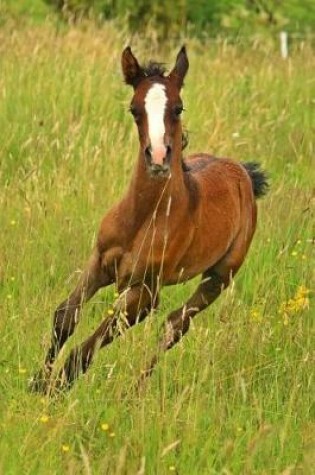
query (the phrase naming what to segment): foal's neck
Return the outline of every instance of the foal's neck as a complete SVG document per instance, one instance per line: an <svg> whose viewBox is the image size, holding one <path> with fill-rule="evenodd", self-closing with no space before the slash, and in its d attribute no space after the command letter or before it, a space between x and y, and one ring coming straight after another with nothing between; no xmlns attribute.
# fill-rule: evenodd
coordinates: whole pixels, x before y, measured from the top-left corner
<svg viewBox="0 0 315 475"><path fill-rule="evenodd" d="M178 150L174 149L171 165L171 174L168 178L152 177L150 176L146 168L144 153L140 149L138 160L129 190L129 196L131 196L136 209L149 212L156 209L162 209L169 206L170 198L174 201L182 201L185 193L184 173L182 167L181 146Z"/></svg>

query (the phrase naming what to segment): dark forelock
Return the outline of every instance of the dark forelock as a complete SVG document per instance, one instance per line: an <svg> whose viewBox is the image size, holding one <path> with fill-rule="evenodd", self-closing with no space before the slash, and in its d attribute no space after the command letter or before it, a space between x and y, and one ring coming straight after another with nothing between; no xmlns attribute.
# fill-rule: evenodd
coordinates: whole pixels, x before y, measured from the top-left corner
<svg viewBox="0 0 315 475"><path fill-rule="evenodd" d="M158 76L163 78L166 71L166 69L164 63L159 63L154 61L150 61L147 65L143 66L142 70L147 78L148 77Z"/></svg>

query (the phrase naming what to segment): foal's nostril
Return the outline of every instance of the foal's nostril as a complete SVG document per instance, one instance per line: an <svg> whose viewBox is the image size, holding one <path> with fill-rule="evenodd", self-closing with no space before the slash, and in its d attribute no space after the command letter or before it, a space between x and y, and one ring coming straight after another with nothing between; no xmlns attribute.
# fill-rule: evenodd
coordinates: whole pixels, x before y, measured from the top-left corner
<svg viewBox="0 0 315 475"><path fill-rule="evenodd" d="M166 148L166 154L164 160L164 164L168 165L169 167L171 159L172 149L170 145L167 145Z"/></svg>
<svg viewBox="0 0 315 475"><path fill-rule="evenodd" d="M146 160L147 160L150 165L152 161L152 151L151 146L147 146L145 149L144 153L145 153Z"/></svg>

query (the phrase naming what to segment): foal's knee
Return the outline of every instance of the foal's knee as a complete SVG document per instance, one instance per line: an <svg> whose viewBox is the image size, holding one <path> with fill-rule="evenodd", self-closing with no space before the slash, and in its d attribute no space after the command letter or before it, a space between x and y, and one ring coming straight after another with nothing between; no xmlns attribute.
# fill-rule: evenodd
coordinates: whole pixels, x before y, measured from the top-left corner
<svg viewBox="0 0 315 475"><path fill-rule="evenodd" d="M53 327L54 335L57 340L59 345L63 346L62 345L67 339L67 338L73 334L75 328L77 316L77 308L69 303L69 301L64 301L59 305L54 314L53 323L54 323Z"/></svg>
<svg viewBox="0 0 315 475"><path fill-rule="evenodd" d="M121 295L115 305L115 309L118 314L123 315L127 325L130 326L142 321L151 311L153 309L157 308L158 304L158 295L152 294L151 290L145 287L134 287L129 289Z"/></svg>

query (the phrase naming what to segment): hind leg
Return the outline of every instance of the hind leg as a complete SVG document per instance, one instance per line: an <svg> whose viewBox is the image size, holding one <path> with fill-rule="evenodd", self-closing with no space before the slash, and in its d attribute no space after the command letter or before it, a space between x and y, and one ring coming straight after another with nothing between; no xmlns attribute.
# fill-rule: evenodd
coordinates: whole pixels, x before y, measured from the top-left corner
<svg viewBox="0 0 315 475"><path fill-rule="evenodd" d="M213 267L207 270L202 276L202 280L198 287L186 304L172 312L168 316L164 325L162 337L158 346L158 352L153 357L148 367L143 371L138 383L138 389L141 389L146 378L151 375L154 368L158 361L161 354L170 349L181 340L184 335L188 332L191 319L214 302L221 293L229 284L241 265L246 255L251 239L252 235L248 235L246 240L243 235L239 237L225 256Z"/></svg>
<svg viewBox="0 0 315 475"><path fill-rule="evenodd" d="M172 312L168 316L166 321L163 326L163 330L162 337L158 346L158 352L153 357L148 367L143 371L138 383L138 388L141 388L146 378L150 376L162 353L170 349L181 340L184 335L188 332L190 325L190 321L200 312L209 306L220 294L224 288L228 285L229 277L223 278L215 271L211 269L203 274L201 283L186 304Z"/></svg>

